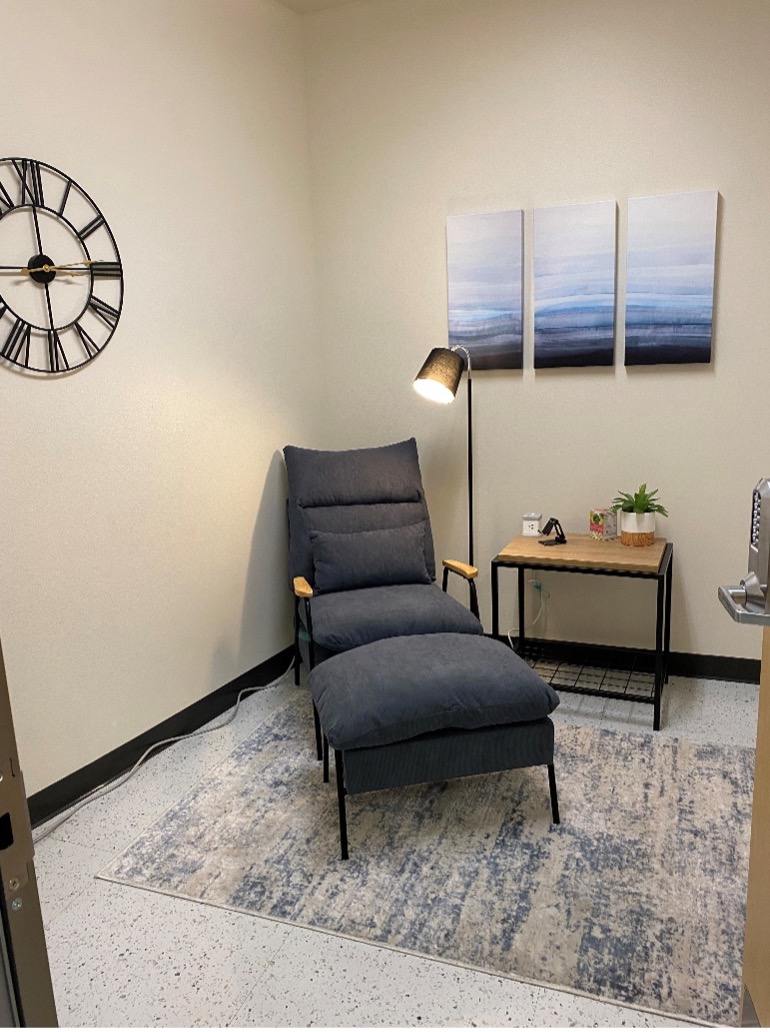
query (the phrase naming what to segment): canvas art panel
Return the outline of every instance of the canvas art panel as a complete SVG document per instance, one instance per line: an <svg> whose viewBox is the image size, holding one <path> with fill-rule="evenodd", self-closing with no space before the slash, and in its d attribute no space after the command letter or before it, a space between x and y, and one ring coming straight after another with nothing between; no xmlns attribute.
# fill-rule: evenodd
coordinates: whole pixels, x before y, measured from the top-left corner
<svg viewBox="0 0 770 1032"><path fill-rule="evenodd" d="M448 314L449 346L460 346L468 349L474 371L484 369L522 369L522 269L523 211L510 211L447 217L447 240Z"/></svg>
<svg viewBox="0 0 770 1032"><path fill-rule="evenodd" d="M625 365L671 363L708 363L711 359L714 280L718 191L702 191L631 199L628 206L628 240L625 339Z"/></svg>
<svg viewBox="0 0 770 1032"><path fill-rule="evenodd" d="M569 366L612 366L614 354L616 221L616 205L614 200L536 209L534 213L534 290L535 294L534 357L535 369Z"/></svg>

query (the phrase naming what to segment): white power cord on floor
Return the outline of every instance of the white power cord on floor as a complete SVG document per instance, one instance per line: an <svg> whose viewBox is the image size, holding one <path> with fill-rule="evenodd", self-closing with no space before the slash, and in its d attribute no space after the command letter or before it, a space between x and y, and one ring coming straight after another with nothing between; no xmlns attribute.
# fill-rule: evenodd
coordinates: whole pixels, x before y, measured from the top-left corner
<svg viewBox="0 0 770 1032"><path fill-rule="evenodd" d="M220 724L210 727L205 727L189 733L165 739L154 744L147 749L131 769L111 783L107 782L93 790L81 799L58 820L47 826L43 832L33 837L33 844L39 842L61 826L85 806L107 795L127 782L156 750L164 746L222 729L235 719L243 697L248 694L252 694L276 687L284 681L294 668L294 659L291 664L280 677L266 685L243 688L238 694L232 713Z"/></svg>

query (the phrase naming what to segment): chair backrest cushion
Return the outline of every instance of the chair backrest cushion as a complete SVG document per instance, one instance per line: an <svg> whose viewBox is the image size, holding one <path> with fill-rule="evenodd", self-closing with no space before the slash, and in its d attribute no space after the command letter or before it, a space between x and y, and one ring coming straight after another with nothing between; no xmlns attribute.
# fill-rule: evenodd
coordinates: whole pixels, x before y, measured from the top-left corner
<svg viewBox="0 0 770 1032"><path fill-rule="evenodd" d="M315 587L315 566L312 535L348 535L371 531L385 531L419 524L422 528L425 566L430 580L435 579L435 563L432 538L419 465L416 441L412 438L389 446L342 451L327 451L287 446L284 450L288 479L289 555L289 580L302 575Z"/></svg>

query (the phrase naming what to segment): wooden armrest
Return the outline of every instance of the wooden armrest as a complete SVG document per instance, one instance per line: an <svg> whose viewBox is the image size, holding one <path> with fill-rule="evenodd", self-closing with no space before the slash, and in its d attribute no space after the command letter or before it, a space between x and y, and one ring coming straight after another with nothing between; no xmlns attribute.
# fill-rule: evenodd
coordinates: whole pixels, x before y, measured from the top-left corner
<svg viewBox="0 0 770 1032"><path fill-rule="evenodd" d="M478 574L478 569L471 565L454 560L443 559L443 566L449 570L458 574L467 580L472 581Z"/></svg>
<svg viewBox="0 0 770 1032"><path fill-rule="evenodd" d="M299 598L312 598L314 593L311 587L305 577L295 577L293 581L293 587L295 595Z"/></svg>

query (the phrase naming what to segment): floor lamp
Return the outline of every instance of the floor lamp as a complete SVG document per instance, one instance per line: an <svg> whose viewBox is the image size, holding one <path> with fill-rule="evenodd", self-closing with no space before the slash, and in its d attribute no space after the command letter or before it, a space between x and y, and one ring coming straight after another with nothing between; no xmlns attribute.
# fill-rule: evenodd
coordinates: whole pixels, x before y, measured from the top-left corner
<svg viewBox="0 0 770 1032"><path fill-rule="evenodd" d="M463 369L467 367L467 464L468 498L468 563L474 566L473 495L472 416L472 391L471 358L468 350L461 346L453 346L449 348L433 348L413 382L416 391L429 400L445 404L454 400L461 380ZM465 360L458 352L464 352Z"/></svg>

